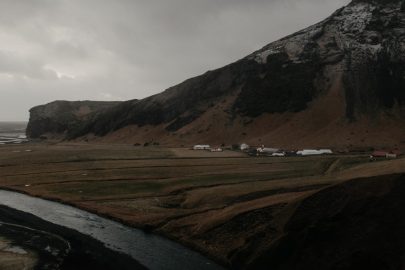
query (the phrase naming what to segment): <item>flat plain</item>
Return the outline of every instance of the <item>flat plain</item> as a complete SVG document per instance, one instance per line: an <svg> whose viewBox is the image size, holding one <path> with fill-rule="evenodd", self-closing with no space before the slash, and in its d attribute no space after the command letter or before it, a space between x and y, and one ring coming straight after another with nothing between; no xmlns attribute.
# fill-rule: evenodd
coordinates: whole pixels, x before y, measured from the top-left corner
<svg viewBox="0 0 405 270"><path fill-rule="evenodd" d="M70 204L173 239L193 248L226 265L248 265L256 260L258 256L283 234L284 228L296 210L301 201L321 191L349 180L405 172L405 158L369 162L368 153L303 157L251 157L241 152L227 151L216 153L179 148L166 148L157 146L137 147L130 145L102 145L79 143L38 144L31 143L22 145L0 146L0 187ZM244 262L239 262L242 255Z"/></svg>

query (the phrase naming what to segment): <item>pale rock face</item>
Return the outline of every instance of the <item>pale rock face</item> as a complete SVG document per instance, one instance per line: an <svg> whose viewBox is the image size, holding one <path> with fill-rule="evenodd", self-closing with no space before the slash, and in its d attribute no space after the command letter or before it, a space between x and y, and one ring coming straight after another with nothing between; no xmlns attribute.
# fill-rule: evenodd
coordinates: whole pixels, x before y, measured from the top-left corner
<svg viewBox="0 0 405 270"><path fill-rule="evenodd" d="M268 49L255 55L254 59L260 64L266 64L268 56L279 53L280 52L276 49Z"/></svg>
<svg viewBox="0 0 405 270"><path fill-rule="evenodd" d="M306 47L312 43L321 40L325 32L334 36L334 41L340 51L361 49L363 53L369 54L372 58L381 51L382 45L382 37L380 32L367 29L370 23L379 16L388 18L393 14L399 13L400 7L400 2L396 2L386 5L382 8L374 3L364 2L354 2L334 13L333 15L322 22L266 46L262 49L249 56L248 59L252 59L261 64L267 64L268 56L280 53L286 53L291 61L297 63L301 63L306 60L302 55ZM405 34L405 28L394 29L401 35ZM405 43L402 39L400 46L404 49Z"/></svg>
<svg viewBox="0 0 405 270"><path fill-rule="evenodd" d="M341 22L339 30L344 33L359 33L363 32L370 21L372 17L372 13L376 7L368 3L359 3L355 5L350 5L346 7L342 10L341 15L336 17L335 19Z"/></svg>

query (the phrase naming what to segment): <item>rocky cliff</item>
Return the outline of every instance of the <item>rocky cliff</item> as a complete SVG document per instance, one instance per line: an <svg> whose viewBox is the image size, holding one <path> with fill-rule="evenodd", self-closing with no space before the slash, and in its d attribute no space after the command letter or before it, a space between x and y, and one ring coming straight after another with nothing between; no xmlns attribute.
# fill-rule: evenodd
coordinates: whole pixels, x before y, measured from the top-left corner
<svg viewBox="0 0 405 270"><path fill-rule="evenodd" d="M161 93L142 100L135 100L122 103L96 114L77 125L67 127L67 137L71 139L91 135L111 141L143 142L151 138L170 144L200 141L214 143L246 141L252 143L276 143L280 145L312 146L319 145L374 145L382 141L381 146L405 144L405 122L405 2L398 0L355 0L348 5L338 10L324 21L273 43L232 64L188 80Z"/></svg>
<svg viewBox="0 0 405 270"><path fill-rule="evenodd" d="M64 136L67 131L72 128L79 125L79 123L85 122L98 113L108 108L119 104L119 102L105 102L83 101L72 102L66 101L55 101L48 104L35 107L30 110L30 119L27 128L27 135L31 138L38 138L43 135L53 136L57 136L59 135Z"/></svg>

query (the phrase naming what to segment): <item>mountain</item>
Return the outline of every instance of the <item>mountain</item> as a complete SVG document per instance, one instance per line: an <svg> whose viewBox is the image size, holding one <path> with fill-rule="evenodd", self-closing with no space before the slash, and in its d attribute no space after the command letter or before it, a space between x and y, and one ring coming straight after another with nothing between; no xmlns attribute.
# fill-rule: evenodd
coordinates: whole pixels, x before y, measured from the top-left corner
<svg viewBox="0 0 405 270"><path fill-rule="evenodd" d="M120 104L117 102L80 101L75 102L63 101L55 101L44 105L38 106L30 109L30 118L26 132L28 137L33 138L38 138L42 136L46 137L48 136L55 137L64 137L68 131L81 123L88 121L92 117L93 117L98 113L108 108Z"/></svg>
<svg viewBox="0 0 405 270"><path fill-rule="evenodd" d="M108 142L139 142L156 141L170 145L201 143L210 143L214 144L244 142L255 144L270 144L282 147L309 147L322 146L347 147L356 146L405 147L405 2L398 0L354 0L348 5L338 10L324 21L272 43L234 63L188 80L161 93L141 100L132 100L112 106L73 125L66 126L66 139L84 138ZM30 130L40 122L30 123L28 134L33 137L41 134ZM44 132L54 132L55 130L40 129Z"/></svg>

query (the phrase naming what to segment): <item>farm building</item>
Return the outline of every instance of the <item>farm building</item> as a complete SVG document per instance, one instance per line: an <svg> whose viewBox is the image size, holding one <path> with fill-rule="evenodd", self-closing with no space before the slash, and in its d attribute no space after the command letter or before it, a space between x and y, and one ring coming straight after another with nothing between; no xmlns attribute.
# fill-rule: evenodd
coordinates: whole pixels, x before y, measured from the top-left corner
<svg viewBox="0 0 405 270"><path fill-rule="evenodd" d="M333 151L329 149L322 149L318 150L312 149L303 149L305 150L297 151L297 155L307 156L314 155L320 155L329 154L333 154Z"/></svg>
<svg viewBox="0 0 405 270"><path fill-rule="evenodd" d="M333 154L333 151L330 149L320 149L319 151L323 154Z"/></svg>
<svg viewBox="0 0 405 270"><path fill-rule="evenodd" d="M244 143L243 142L240 146L240 150L243 151L249 150L250 147L248 147L250 146Z"/></svg>
<svg viewBox="0 0 405 270"><path fill-rule="evenodd" d="M275 157L285 157L286 155L286 153L284 152L275 152L277 153L273 153L272 156Z"/></svg>
<svg viewBox="0 0 405 270"><path fill-rule="evenodd" d="M387 153L386 156L386 158L391 159L396 159L397 158L397 154L391 153Z"/></svg>
<svg viewBox="0 0 405 270"><path fill-rule="evenodd" d="M275 153L279 151L279 149L275 148L269 148L263 147L259 147L258 149L257 147L257 152L260 153L267 154L271 154Z"/></svg>
<svg viewBox="0 0 405 270"><path fill-rule="evenodd" d="M393 151L389 152L385 151L375 151L371 154L370 159L383 158L394 159L398 157L400 153L397 151Z"/></svg>
<svg viewBox="0 0 405 270"><path fill-rule="evenodd" d="M374 151L371 155L370 157L373 158L385 158L388 153L387 151Z"/></svg>
<svg viewBox="0 0 405 270"><path fill-rule="evenodd" d="M211 146L210 148L210 145L194 145L193 148L193 150L210 150Z"/></svg>

